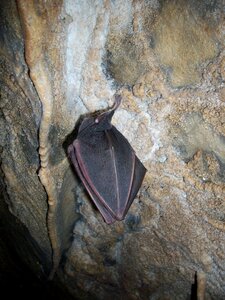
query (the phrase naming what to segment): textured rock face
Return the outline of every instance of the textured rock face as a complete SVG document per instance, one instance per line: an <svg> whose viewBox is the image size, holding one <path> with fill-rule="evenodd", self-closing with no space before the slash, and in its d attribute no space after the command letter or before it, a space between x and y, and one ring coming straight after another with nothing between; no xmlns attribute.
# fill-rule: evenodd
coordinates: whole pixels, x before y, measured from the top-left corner
<svg viewBox="0 0 225 300"><path fill-rule="evenodd" d="M223 299L225 295L225 207L224 203L225 185L225 129L224 125L225 113L225 70L223 23L223 1L159 1L155 0L145 1L89 1L61 0L57 1L17 1L17 5L12 1L5 2L2 45L4 45L1 65L2 69L3 95L1 102L1 150L5 197L11 212L23 223L47 259L39 262L48 268L50 264L49 240L53 251L53 274L56 270L58 281L78 298L97 299L186 299L191 296L197 273L197 295L206 299ZM109 226L105 224L70 167L66 152L66 148L74 132L74 127L80 116L112 105L112 97L116 92L124 97L122 104L114 116L113 123L127 138L148 170L141 189L125 220ZM48 217L45 221L48 202ZM13 19L9 12L13 8ZM62 255L64 261L59 265Z"/></svg>
<svg viewBox="0 0 225 300"><path fill-rule="evenodd" d="M38 178L37 172L39 167L38 143L38 132L41 116L41 104L35 89L28 74L28 69L24 59L24 47L19 18L16 5L13 1L2 1L1 6L0 27L1 25L1 48L0 65L1 71L0 78L1 82L0 119L0 126L1 180L1 202L6 201L10 212L14 215L15 224L13 224L6 211L5 206L1 203L0 207L1 215L1 226L6 228L6 235L11 236L11 243L15 245L16 250L26 263L31 265L36 272L43 273L43 267L47 273L50 267L51 255L51 249L46 227L47 199L44 189Z"/></svg>

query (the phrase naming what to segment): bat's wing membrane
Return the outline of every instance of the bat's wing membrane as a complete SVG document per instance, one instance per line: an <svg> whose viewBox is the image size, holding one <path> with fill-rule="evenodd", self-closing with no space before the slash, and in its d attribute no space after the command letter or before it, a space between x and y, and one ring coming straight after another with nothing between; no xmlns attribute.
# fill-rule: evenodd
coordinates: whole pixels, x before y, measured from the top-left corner
<svg viewBox="0 0 225 300"><path fill-rule="evenodd" d="M111 141L115 149L117 168L118 172L119 192L120 203L119 208L119 212L117 216L119 220L123 219L125 216L137 193L141 185L146 172L146 169L137 157L134 151L125 137L114 127L110 130Z"/></svg>
<svg viewBox="0 0 225 300"><path fill-rule="evenodd" d="M76 163L83 178L82 180L86 186L88 191L107 223L112 223L115 219L119 220L123 219L126 213L137 193L145 173L145 169L135 155L135 153L126 139L113 125L110 130L98 132L90 136L87 140L83 138L79 139L79 134L74 146ZM112 220L109 219L111 215ZM141 175L141 178L137 177Z"/></svg>
<svg viewBox="0 0 225 300"><path fill-rule="evenodd" d="M128 201L125 209L123 213L123 216L125 216L132 203L134 199L137 194L147 170L146 169L136 155L135 156L135 162L133 179Z"/></svg>
<svg viewBox="0 0 225 300"><path fill-rule="evenodd" d="M117 196L117 200L116 215L118 220L122 220L124 217L124 213L126 210L127 205L129 201L129 196L131 191L134 173L135 163L135 154L133 150L125 137L113 126L108 133L108 138L109 144L113 149L113 156L112 160L114 165L113 172L115 180L115 187L118 191Z"/></svg>
<svg viewBox="0 0 225 300"><path fill-rule="evenodd" d="M68 147L68 152L70 156L72 162L76 170L78 175L83 183L90 196L106 222L106 223L111 224L115 222L116 220L110 213L105 206L100 203L98 199L98 197L94 192L90 186L88 182L84 176L82 172L82 169L79 164L76 155L76 150L74 146L72 145L70 145L69 149Z"/></svg>
<svg viewBox="0 0 225 300"><path fill-rule="evenodd" d="M121 134L118 140L116 135L113 134L111 130L106 131L101 131L89 137L88 141L83 139L79 140L79 135L77 141L75 144L75 152L78 163L83 176L88 183L91 189L97 197L97 201L106 208L115 219L122 219L126 203L129 197L129 192L131 188L134 164L134 159L132 150L129 146L129 144L124 145L124 140L121 144L121 138L125 139Z"/></svg>

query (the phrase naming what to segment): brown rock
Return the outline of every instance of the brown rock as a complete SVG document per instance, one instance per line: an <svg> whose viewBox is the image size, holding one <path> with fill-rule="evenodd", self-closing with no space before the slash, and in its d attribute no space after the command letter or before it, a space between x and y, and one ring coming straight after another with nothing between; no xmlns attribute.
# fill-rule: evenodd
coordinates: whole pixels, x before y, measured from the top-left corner
<svg viewBox="0 0 225 300"><path fill-rule="evenodd" d="M24 225L18 228L18 237L22 231L28 242L20 243L19 257L29 257L30 266L36 274L49 274L51 262L51 248L53 252L53 267L51 275L57 274L54 280L78 299L190 299L196 273L200 288L199 295L208 299L224 299L225 208L224 204L225 154L225 110L223 98L224 76L223 26L222 1L212 1L208 4L204 1L95 1L91 4L87 1L17 1L17 5L12 1L3 1L2 20L3 33L1 63L1 148L2 190L13 217L9 224L16 220ZM115 92L122 95L122 104L113 118L113 123L127 138L148 170L142 186L124 221L115 223L111 226L106 225L88 197L70 166L66 152L67 145L75 136L74 125L84 114L111 106ZM4 209L0 209L1 215L6 219ZM11 241L21 242L12 235ZM0 245L2 253L6 249Z"/></svg>

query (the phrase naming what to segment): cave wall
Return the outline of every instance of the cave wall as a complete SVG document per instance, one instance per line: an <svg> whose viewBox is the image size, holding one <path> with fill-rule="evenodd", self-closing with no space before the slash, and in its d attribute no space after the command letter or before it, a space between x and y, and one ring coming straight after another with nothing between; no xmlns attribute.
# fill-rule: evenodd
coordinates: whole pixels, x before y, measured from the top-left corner
<svg viewBox="0 0 225 300"><path fill-rule="evenodd" d="M224 4L222 0L204 1L181 0L163 1L156 0L124 1L93 0L21 1L10 0L1 2L1 49L1 163L3 199L11 213L26 228L28 240L32 240L33 270L48 274L52 264L51 276L78 298L115 299L189 299L196 276L199 297L207 299L223 299L225 295L224 274L225 262L225 207L224 203L225 185L225 130L224 126L225 110L225 71L223 17ZM93 205L69 163L66 152L66 148L73 135L74 127L81 115L111 106L115 92L122 96L122 104L113 118L113 123L127 138L148 170L142 186L124 221L108 226ZM24 243L20 256L26 256L28 244Z"/></svg>
<svg viewBox="0 0 225 300"><path fill-rule="evenodd" d="M1 70L0 79L1 83L0 118L0 126L1 180L1 203L0 207L1 215L1 227L6 228L5 236L9 235L12 245L27 264L32 266L37 273L48 272L51 264L51 249L46 226L47 204L47 195L38 177L39 161L38 146L39 148L38 133L41 117L41 104L35 88L30 78L28 69L24 55L24 42L17 7L15 1L2 1L0 13L1 39L1 47L0 66ZM11 220L9 212L14 216L14 224Z"/></svg>

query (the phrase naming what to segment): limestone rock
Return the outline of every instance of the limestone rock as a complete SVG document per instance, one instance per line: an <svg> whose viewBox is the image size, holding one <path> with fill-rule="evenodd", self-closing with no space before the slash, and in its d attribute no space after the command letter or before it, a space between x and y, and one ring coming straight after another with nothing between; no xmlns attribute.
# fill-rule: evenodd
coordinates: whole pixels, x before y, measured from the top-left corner
<svg viewBox="0 0 225 300"><path fill-rule="evenodd" d="M8 228L8 234L11 234L12 243L17 245L16 250L24 260L34 268L37 273L49 272L51 261L51 250L46 226L47 204L47 199L45 191L38 177L37 172L39 167L38 140L38 133L41 117L41 103L28 73L28 69L24 59L24 39L23 41L19 17L16 5L13 1L3 1L1 5L1 50L1 97L0 106L1 114L0 125L1 131L0 142L1 164L1 184L2 188L1 201L6 201L10 212L15 216L15 224L6 225L11 222L5 210L5 206L1 205L1 215L2 223ZM18 229L18 234L14 233ZM27 243L23 242L27 239ZM31 255L31 248L33 252Z"/></svg>
<svg viewBox="0 0 225 300"><path fill-rule="evenodd" d="M22 222L48 259L39 262L46 271L50 265L49 241L53 252L53 267L51 276L56 275L55 280L78 299L190 299L196 279L198 286L197 293L206 299L223 299L225 295L224 274L225 262L225 207L224 203L225 185L225 143L224 58L223 1L185 1L181 0L163 1L98 0L16 1L4 1L2 28L3 32L1 62L3 88L1 106L1 157L5 198L12 214ZM113 123L127 138L148 170L142 186L124 221L107 226L88 197L82 185L70 165L66 151L67 146L75 136L74 126L82 115L109 107L116 92L123 97L122 105L115 114ZM13 7L12 19L10 12Z"/></svg>

